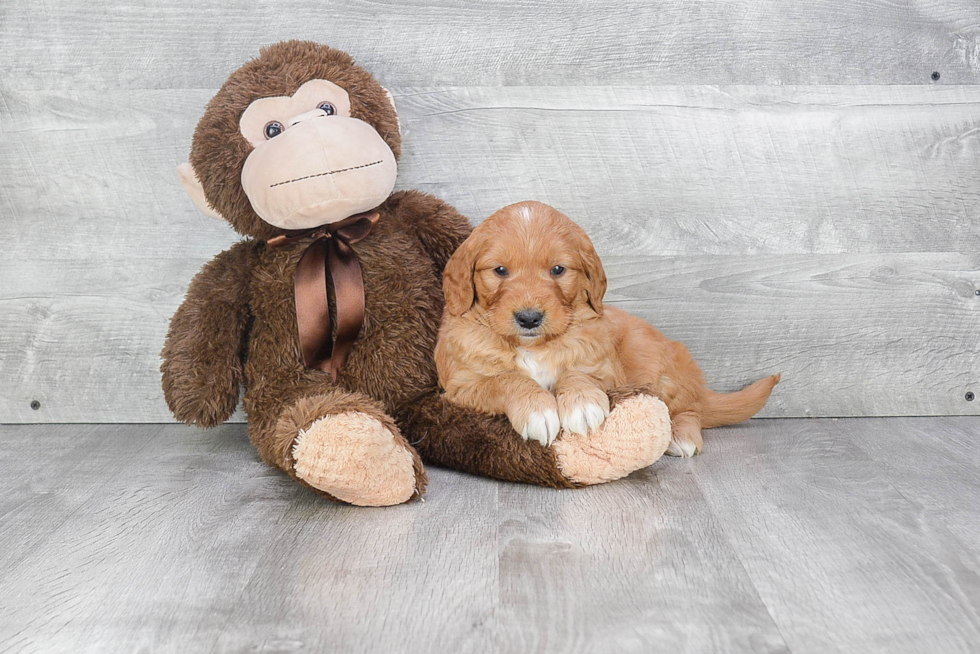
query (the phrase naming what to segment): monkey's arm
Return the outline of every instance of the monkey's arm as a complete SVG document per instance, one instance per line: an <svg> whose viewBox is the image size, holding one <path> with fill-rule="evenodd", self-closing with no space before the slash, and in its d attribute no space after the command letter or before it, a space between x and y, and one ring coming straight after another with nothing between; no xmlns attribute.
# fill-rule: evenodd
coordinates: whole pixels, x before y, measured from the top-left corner
<svg viewBox="0 0 980 654"><path fill-rule="evenodd" d="M483 413L451 403L442 392L433 390L403 407L395 417L405 435L425 461L465 472L511 481L561 488L571 488L584 485L563 472L555 449L523 438L516 432L507 416Z"/></svg>
<svg viewBox="0 0 980 654"><path fill-rule="evenodd" d="M413 190L398 193L392 198L398 200L397 215L407 229L416 235L426 252L434 262L438 273L441 275L449 258L472 231L472 227L467 219L447 203L433 196Z"/></svg>
<svg viewBox="0 0 980 654"><path fill-rule="evenodd" d="M482 413L449 402L444 394L434 389L402 407L395 417L403 432L425 461L458 470L505 480L562 488L570 488L612 481L651 464L663 454L670 440L670 421L667 408L648 387L624 386L610 391L608 395L613 410L600 428L585 436L564 431L549 448L522 438L514 430L506 416Z"/></svg>
<svg viewBox="0 0 980 654"><path fill-rule="evenodd" d="M171 320L168 334L161 356L162 385L167 403L175 417L182 422L203 427L213 427L227 420L236 408L243 377L243 358L251 316L249 308L250 263L257 246L255 242L244 241L219 254L193 278L183 302Z"/></svg>

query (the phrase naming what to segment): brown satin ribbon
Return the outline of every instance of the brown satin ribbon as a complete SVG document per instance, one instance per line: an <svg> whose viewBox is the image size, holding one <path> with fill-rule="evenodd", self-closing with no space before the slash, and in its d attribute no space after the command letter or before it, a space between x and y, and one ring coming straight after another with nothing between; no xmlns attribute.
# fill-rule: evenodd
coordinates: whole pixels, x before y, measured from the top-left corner
<svg viewBox="0 0 980 654"><path fill-rule="evenodd" d="M350 246L368 235L380 217L378 212L369 212L352 216L336 223L300 230L291 230L266 242L269 247L277 247L308 238L313 239L299 261L295 275L294 289L299 337L304 363L308 367L329 372L334 380L345 363L362 326L365 308L364 290L359 261L356 253ZM334 284L337 313L336 342L331 339L331 319L327 295L327 269Z"/></svg>

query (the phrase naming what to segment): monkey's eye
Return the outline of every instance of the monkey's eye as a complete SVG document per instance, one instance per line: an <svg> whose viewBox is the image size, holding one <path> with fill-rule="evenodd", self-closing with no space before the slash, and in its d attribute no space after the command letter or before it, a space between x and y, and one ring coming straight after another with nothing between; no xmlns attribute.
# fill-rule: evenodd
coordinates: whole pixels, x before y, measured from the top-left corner
<svg viewBox="0 0 980 654"><path fill-rule="evenodd" d="M560 265L554 265L550 270L551 275L556 277L561 276L565 272L566 268Z"/></svg>
<svg viewBox="0 0 980 654"><path fill-rule="evenodd" d="M271 121L265 126L264 131L265 136L267 139L271 139L280 134L285 129L282 123L278 121Z"/></svg>
<svg viewBox="0 0 980 654"><path fill-rule="evenodd" d="M332 103L328 102L322 102L316 106L318 108L325 112L327 116L331 116L336 114L336 108Z"/></svg>
<svg viewBox="0 0 980 654"><path fill-rule="evenodd" d="M493 269L494 273L500 277L505 277L508 275L508 271L506 267L502 266L499 266Z"/></svg>

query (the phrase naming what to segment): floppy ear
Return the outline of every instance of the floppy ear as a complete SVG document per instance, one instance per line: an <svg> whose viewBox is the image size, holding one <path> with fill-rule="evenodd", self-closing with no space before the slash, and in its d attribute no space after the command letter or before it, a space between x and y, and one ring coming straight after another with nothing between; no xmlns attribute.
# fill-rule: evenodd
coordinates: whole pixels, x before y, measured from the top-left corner
<svg viewBox="0 0 980 654"><path fill-rule="evenodd" d="M190 198L201 212L210 217L220 219L224 218L210 206L206 199L203 188L193 168L189 162L185 162L177 167L177 173L182 185Z"/></svg>
<svg viewBox="0 0 980 654"><path fill-rule="evenodd" d="M478 250L476 232L473 232L459 247L450 258L445 268L443 278L443 286L447 311L454 316L460 316L470 309L476 298L474 283L474 277L475 267Z"/></svg>
<svg viewBox="0 0 980 654"><path fill-rule="evenodd" d="M604 269L591 241L583 231L581 235L580 251L582 259L582 268L587 278L586 289L588 301L592 308L599 316L603 316L603 299L607 286L607 280Z"/></svg>

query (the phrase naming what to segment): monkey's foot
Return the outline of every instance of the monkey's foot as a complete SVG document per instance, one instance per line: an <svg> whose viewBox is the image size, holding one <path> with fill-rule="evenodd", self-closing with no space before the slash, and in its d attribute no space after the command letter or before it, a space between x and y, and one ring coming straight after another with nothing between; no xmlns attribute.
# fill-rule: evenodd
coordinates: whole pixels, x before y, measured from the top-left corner
<svg viewBox="0 0 980 654"><path fill-rule="evenodd" d="M558 466L562 473L574 482L589 485L607 482L624 477L636 470L649 466L663 455L671 440L671 424L668 409L660 399L647 395L639 394L621 401L615 406L601 427L587 435L577 434L564 429L553 446L557 456Z"/></svg>
<svg viewBox="0 0 980 654"><path fill-rule="evenodd" d="M347 412L320 418L299 433L293 444L294 473L310 485L344 502L361 506L387 506L407 502L418 491L412 453L378 420L362 412Z"/></svg>

